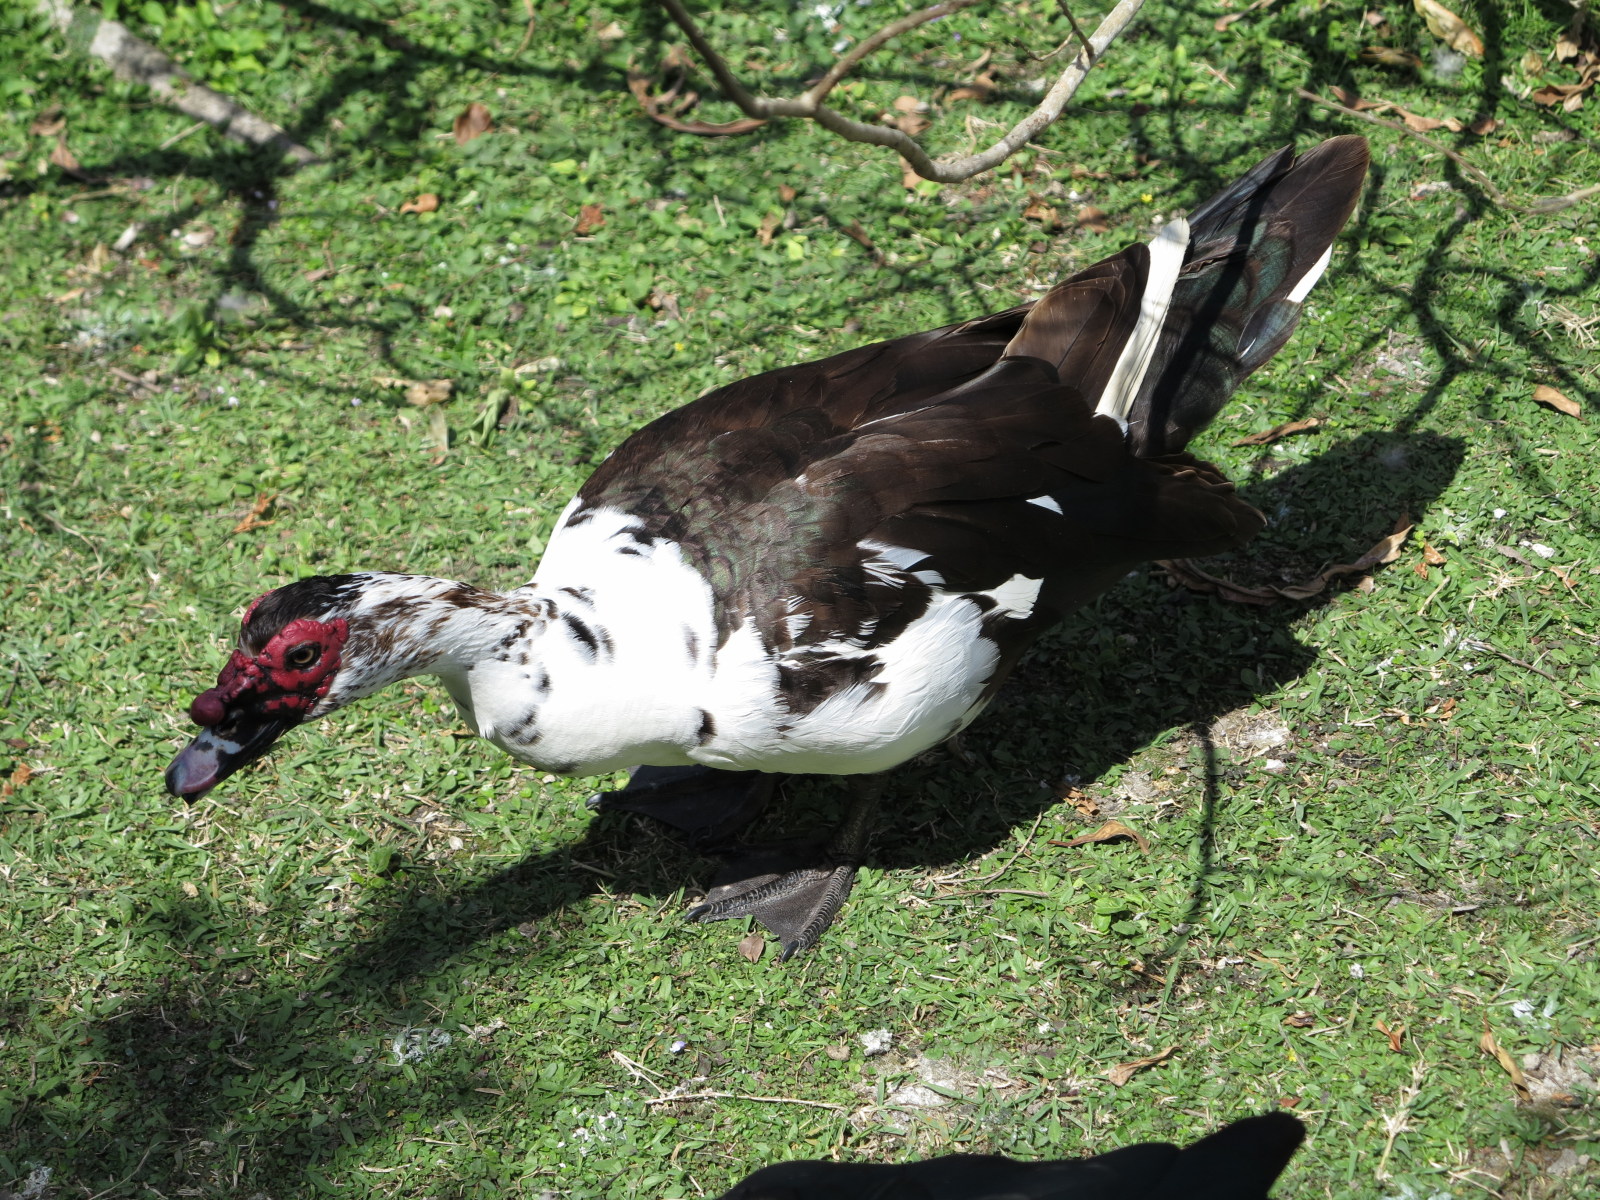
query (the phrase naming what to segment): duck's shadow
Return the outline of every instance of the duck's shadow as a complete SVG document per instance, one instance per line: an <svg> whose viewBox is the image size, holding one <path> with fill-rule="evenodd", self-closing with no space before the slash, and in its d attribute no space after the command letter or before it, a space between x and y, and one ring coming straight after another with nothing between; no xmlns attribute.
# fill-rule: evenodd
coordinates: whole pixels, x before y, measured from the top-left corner
<svg viewBox="0 0 1600 1200"><path fill-rule="evenodd" d="M531 957L558 959L566 910L599 891L669 899L706 872L709 864L636 815L597 816L581 840L526 859L446 896L422 886L395 894L379 932L326 964L304 988L252 987L215 966L205 983L178 982L85 1026L95 1058L114 1058L118 1069L96 1081L91 1105L105 1120L88 1119L76 1100L41 1096L14 1112L7 1133L25 1153L51 1156L87 1178L120 1178L136 1159L144 1183L165 1188L193 1183L182 1162L153 1163L116 1130L115 1112L155 1107L171 1130L211 1130L219 1112L264 1087L255 1066L230 1053L231 1068L218 1057L218 1045L247 1048L253 1063L291 1063L294 1078L348 1069L348 1055L329 1047L323 1014L343 1010L407 1010L406 990L514 926L532 933ZM952 863L989 851L1056 802L1058 792L1038 785L1072 775L1087 783L1174 728L1199 724L1277 689L1313 668L1318 656L1293 635L1308 606L1243 607L1169 591L1146 574L1118 588L1041 645L967 739L970 762L950 752L927 756L885 776L884 818L868 866L899 871ZM1268 561L1277 573L1309 575L1327 562L1350 560L1388 531L1402 511L1418 518L1451 480L1463 457L1460 441L1426 434L1364 434L1304 462L1250 482L1241 490L1274 521L1257 545L1223 568L1242 575ZM310 1161L329 1161L347 1142L385 1124L383 1097L359 1084L334 1119L279 1149L258 1149L238 1182L252 1189ZM827 821L844 800L843 789L825 781L797 781L774 823ZM468 1109L486 1101L469 1064L454 1075L440 1067L428 1085ZM819 953L844 931L860 946L872 940L876 913L863 896L847 906ZM1200 810L1201 867L1214 824L1229 820L1213 786ZM146 922L183 941L181 905ZM1191 886L1200 909L1203 868ZM210 1003L195 1007L197 985Z"/></svg>
<svg viewBox="0 0 1600 1200"><path fill-rule="evenodd" d="M883 800L867 866L883 870L917 870L959 862L992 850L1057 802L1064 782L1086 786L1172 730L1205 729L1214 719L1274 692L1313 669L1319 655L1294 635L1308 613L1342 595L1336 587L1314 601L1261 607L1228 603L1169 587L1143 571L1053 632L1025 659L987 712L967 733L960 751L940 748L881 777ZM1464 457L1460 440L1426 433L1363 434L1275 473L1274 451L1268 450L1241 491L1271 522L1259 540L1217 570L1248 583L1301 582L1331 564L1355 560L1407 517L1417 521L1450 482ZM647 817L601 812L570 854L606 868L610 890L665 898L709 875L706 862L685 847L679 852ZM585 890L565 872L560 886L542 857L483 882L469 897L485 934L570 902ZM751 834L755 840L815 834L839 819L850 798L834 780L790 779ZM871 916L857 903L841 918L870 940ZM1197 835L1208 843L1220 814L1208 802Z"/></svg>

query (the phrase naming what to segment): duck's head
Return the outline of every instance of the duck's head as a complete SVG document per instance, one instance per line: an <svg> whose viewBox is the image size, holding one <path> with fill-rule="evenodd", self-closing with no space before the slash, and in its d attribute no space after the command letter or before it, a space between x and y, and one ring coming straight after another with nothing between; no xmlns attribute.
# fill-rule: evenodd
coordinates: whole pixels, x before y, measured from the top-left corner
<svg viewBox="0 0 1600 1200"><path fill-rule="evenodd" d="M267 593L250 605L243 618L238 645L213 687L197 695L187 713L202 730L174 759L165 773L166 789L174 796L194 801L234 772L263 756L286 730L338 708L345 700L339 694L340 672L350 634L350 614L361 589L359 576L310 577Z"/></svg>

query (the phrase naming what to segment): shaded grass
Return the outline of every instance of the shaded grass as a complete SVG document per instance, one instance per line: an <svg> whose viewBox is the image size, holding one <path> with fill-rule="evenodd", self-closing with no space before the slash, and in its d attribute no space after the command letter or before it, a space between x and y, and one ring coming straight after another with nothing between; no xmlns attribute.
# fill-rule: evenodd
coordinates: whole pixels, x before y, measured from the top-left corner
<svg viewBox="0 0 1600 1200"><path fill-rule="evenodd" d="M1492 209L1446 159L1378 134L1372 187L1292 345L1236 399L1205 444L1273 520L1257 546L1215 569L1249 581L1297 579L1362 552L1408 511L1421 535L1373 587L1306 608L1242 609L1168 590L1157 571L1137 574L1038 648L979 727L887 779L890 822L839 926L816 954L780 970L737 957L738 930L681 926L683 896L710 868L640 819L588 818L581 801L598 783L547 778L464 736L440 693L418 682L338 714L192 810L172 805L158 783L190 697L213 678L244 600L304 572L396 567L505 587L526 578L566 497L607 450L645 419L736 375L1005 306L1191 206L1269 148L1345 130L1291 93L1338 83L1427 112L1507 122L1460 147L1519 198L1569 191L1593 178L1593 122L1518 101L1526 49L1548 50L1564 8L1474 8L1490 54L1456 74L1387 75L1361 63L1359 13L1301 3L1214 32L1215 15L1155 10L1016 173L942 192L906 192L883 157L792 125L740 140L688 140L642 122L619 81L626 56L654 62L666 34L649 11L548 18L519 59L520 11L292 5L261 11L294 50L283 69L233 78L242 97L330 159L293 177L202 132L161 149L186 123L82 65L13 11L3 36L27 67L6 95L4 408L0 767L14 785L0 803L0 1182L47 1166L61 1194L711 1194L764 1161L812 1154L888 1158L961 1149L1061 1157L1154 1137L1187 1140L1225 1119L1292 1100L1313 1128L1286 1195L1581 1194L1594 1176L1542 1177L1561 1149L1597 1154L1592 1092L1521 1105L1478 1041L1486 1022L1510 1051L1596 1064L1595 489L1593 428L1532 405L1537 381L1594 404L1595 357L1571 318L1595 315L1594 206L1538 216ZM1039 15L1018 11L948 21L846 96L863 111L956 77L973 44L1039 43ZM813 25L760 13L711 23L783 79L803 80L829 39ZM429 424L376 377L452 378L450 452L439 461ZM967 1080L940 1109L884 1106L925 1055ZM74 154L113 190L61 177L29 121L63 105ZM792 781L774 830L813 828L843 801L833 784ZM1036 194L1069 219L1083 202L1111 213L1110 233L1044 229L1020 215ZM1058 846L1114 814L1152 836L1152 849ZM439 136L469 100L488 103L502 129L461 149ZM1329 419L1317 435L1253 450L1236 436L1309 414ZM1019 111L1037 67L1002 55L996 121ZM1114 1089L1102 1072L1171 1045L1175 1057ZM1396 8L1392 41L1432 53L1415 15ZM891 256L881 267L839 229L853 221ZM896 1049L865 1060L858 1035L885 1026ZM955 112L929 132L936 148L965 144ZM574 237L579 207L597 202L607 224ZM267 494L270 526L229 532ZM435 215L396 212L424 190L444 201ZM97 254L132 223L142 227L126 255ZM608 46L593 35L615 16L628 36ZM659 1103L674 1087L724 1098ZM1373 1022L1405 1027L1398 1054ZM1422 574L1421 537L1444 555Z"/></svg>

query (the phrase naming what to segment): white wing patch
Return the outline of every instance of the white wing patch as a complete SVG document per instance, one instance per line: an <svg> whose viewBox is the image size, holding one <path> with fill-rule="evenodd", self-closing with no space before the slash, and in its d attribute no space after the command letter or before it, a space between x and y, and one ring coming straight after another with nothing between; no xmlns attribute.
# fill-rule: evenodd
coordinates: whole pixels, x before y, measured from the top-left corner
<svg viewBox="0 0 1600 1200"><path fill-rule="evenodd" d="M1287 296L1288 301L1299 303L1303 301L1311 289L1325 271L1330 262L1333 248L1331 243L1329 246L1307 272L1295 284Z"/></svg>
<svg viewBox="0 0 1600 1200"><path fill-rule="evenodd" d="M997 587L981 594L989 596L1006 615L1014 619L1023 619L1031 615L1043 582L1041 578L1030 578L1020 574L1012 577Z"/></svg>
<svg viewBox="0 0 1600 1200"><path fill-rule="evenodd" d="M1172 294L1188 248L1189 226L1185 219L1180 218L1166 224L1150 242L1149 268L1144 292L1140 302L1140 316L1124 347L1096 409L1096 413L1112 416L1126 431L1128 411L1139 391L1167 316Z"/></svg>

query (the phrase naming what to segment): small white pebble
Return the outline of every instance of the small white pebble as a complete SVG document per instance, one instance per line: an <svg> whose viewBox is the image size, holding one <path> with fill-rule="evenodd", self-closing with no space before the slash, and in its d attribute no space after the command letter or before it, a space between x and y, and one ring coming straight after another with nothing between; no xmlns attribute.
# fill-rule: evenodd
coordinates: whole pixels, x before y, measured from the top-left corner
<svg viewBox="0 0 1600 1200"><path fill-rule="evenodd" d="M1492 512L1493 517L1498 520L1504 518L1507 514L1507 510L1500 508L1494 508Z"/></svg>
<svg viewBox="0 0 1600 1200"><path fill-rule="evenodd" d="M1351 964L1349 968L1349 973L1353 979L1363 979L1365 973L1363 967L1359 964Z"/></svg>
<svg viewBox="0 0 1600 1200"><path fill-rule="evenodd" d="M1548 559L1554 556L1555 550L1549 546L1539 543L1531 543L1529 547L1533 552L1543 558Z"/></svg>
<svg viewBox="0 0 1600 1200"><path fill-rule="evenodd" d="M351 406L360 406L363 404L363 400L358 397L353 397L350 401Z"/></svg>
<svg viewBox="0 0 1600 1200"><path fill-rule="evenodd" d="M687 1048L688 1044L685 1040L680 1039L674 1041L670 1047L670 1053L675 1054L681 1053Z"/></svg>
<svg viewBox="0 0 1600 1200"><path fill-rule="evenodd" d="M229 396L226 402L228 407L233 408L238 407L240 402L238 397L234 396Z"/></svg>
<svg viewBox="0 0 1600 1200"><path fill-rule="evenodd" d="M865 1053L868 1057L886 1054L893 1044L893 1038L891 1033L887 1028L868 1031L859 1037Z"/></svg>
<svg viewBox="0 0 1600 1200"><path fill-rule="evenodd" d="M1279 772L1284 771L1287 765L1285 761L1269 758L1264 761L1264 769L1270 772Z"/></svg>

